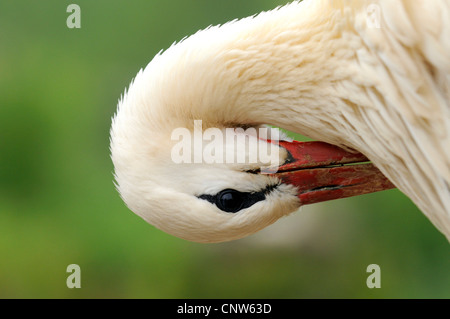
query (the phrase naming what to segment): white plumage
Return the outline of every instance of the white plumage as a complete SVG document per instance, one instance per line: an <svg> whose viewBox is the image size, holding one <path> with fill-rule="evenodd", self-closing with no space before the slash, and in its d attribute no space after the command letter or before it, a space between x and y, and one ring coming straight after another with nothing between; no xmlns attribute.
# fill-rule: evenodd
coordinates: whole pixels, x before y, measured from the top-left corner
<svg viewBox="0 0 450 319"><path fill-rule="evenodd" d="M293 3L255 16L199 31L155 57L144 70L140 71L120 101L111 129L111 150L118 190L130 209L155 226L179 237L204 242L231 240L251 234L298 208L299 204L292 186L282 184L264 200L237 214L226 214L208 202L197 198L201 194L214 194L226 188L249 192L261 189L274 182L274 177L244 173L250 168L237 165L174 164L170 159L171 133L177 126L192 129L193 120L202 119L204 128L246 127L270 124L342 147L355 149L367 156L389 180L413 201L446 237L450 239L450 3L446 0L421 1L417 0L342 1L306 0Z"/></svg>

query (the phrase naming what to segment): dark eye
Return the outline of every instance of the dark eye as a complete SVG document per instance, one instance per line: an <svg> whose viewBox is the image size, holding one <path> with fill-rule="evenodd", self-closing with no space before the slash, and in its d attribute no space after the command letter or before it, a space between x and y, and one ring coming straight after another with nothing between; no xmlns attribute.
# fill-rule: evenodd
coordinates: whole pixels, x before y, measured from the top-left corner
<svg viewBox="0 0 450 319"><path fill-rule="evenodd" d="M216 205L219 209L225 212L232 213L236 213L243 209L249 208L257 202L265 200L267 194L273 191L278 185L277 183L273 185L269 185L264 189L260 191L252 192L241 192L236 190L230 189L225 189L221 191L214 195L205 194L197 196L200 199L205 200L211 203Z"/></svg>
<svg viewBox="0 0 450 319"><path fill-rule="evenodd" d="M245 198L244 194L235 190L230 189L226 189L218 193L216 199L216 206L223 211L233 213L238 212L242 207L246 197Z"/></svg>

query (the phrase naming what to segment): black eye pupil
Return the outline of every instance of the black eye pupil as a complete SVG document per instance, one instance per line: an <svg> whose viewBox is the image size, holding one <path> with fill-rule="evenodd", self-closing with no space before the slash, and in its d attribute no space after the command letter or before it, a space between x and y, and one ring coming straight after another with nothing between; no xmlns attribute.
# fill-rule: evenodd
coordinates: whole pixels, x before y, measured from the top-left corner
<svg viewBox="0 0 450 319"><path fill-rule="evenodd" d="M245 198L244 197L240 192L233 190L224 190L219 193L217 197L216 205L222 210L226 212L230 212L234 213L239 211L241 208Z"/></svg>
<svg viewBox="0 0 450 319"><path fill-rule="evenodd" d="M200 199L205 200L211 203L216 205L219 209L225 212L232 213L236 213L243 209L249 208L257 202L265 200L267 194L274 190L279 185L278 184L274 185L269 185L264 189L260 191L254 192L242 192L232 189L225 189L221 191L214 195L206 194L196 196Z"/></svg>

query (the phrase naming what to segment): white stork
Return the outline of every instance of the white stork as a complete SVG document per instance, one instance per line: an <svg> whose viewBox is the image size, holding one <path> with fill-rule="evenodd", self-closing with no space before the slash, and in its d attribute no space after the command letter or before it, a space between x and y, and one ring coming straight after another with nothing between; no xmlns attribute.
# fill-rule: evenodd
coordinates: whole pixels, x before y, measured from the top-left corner
<svg viewBox="0 0 450 319"><path fill-rule="evenodd" d="M114 165L117 190L130 209L156 227L181 238L201 242L217 242L237 239L256 232L305 204L396 187L409 197L446 237L450 239L450 3L446 0L366 0L304 0L247 18L208 28L182 40L154 58L136 77L120 100L111 128L111 155ZM194 120L202 120L202 128L246 128L269 124L299 133L321 142L301 143L280 142L278 173L263 174L261 160L253 164L208 163L180 164L173 161L171 151L175 143L171 134L175 128L194 129ZM332 165L364 161L366 156L373 164L347 166ZM271 143L261 138L258 143Z"/></svg>

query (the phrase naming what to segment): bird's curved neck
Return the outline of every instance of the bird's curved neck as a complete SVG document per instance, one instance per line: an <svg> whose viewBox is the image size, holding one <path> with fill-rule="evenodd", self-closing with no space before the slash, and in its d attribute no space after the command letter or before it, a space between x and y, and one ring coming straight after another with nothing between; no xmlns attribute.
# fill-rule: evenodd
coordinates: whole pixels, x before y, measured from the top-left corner
<svg viewBox="0 0 450 319"><path fill-rule="evenodd" d="M349 103L347 93L350 88L354 93L358 88L343 87L344 83L355 86L362 77L349 47L356 44L350 41L357 38L349 27L353 14L340 9L338 2L306 1L300 5L283 7L268 14L262 14L202 31L173 46L153 60L145 72L161 74L148 92L154 100L164 87L164 97L159 100L159 112L155 112L155 127L162 122L164 127L192 126L194 120L202 120L204 127L248 126L262 124L271 124L332 143L334 131L330 123L334 123L339 105ZM324 129L328 130L325 137Z"/></svg>

